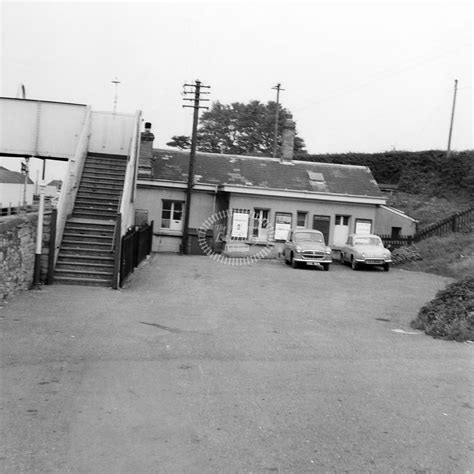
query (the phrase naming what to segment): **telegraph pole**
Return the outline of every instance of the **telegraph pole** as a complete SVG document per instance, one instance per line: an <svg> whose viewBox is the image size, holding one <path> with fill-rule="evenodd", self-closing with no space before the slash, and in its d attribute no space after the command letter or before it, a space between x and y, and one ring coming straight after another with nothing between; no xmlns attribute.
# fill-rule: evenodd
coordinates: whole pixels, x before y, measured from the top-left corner
<svg viewBox="0 0 474 474"><path fill-rule="evenodd" d="M184 84L184 87L190 87L191 90L184 89L184 94L194 94L194 98L184 98L184 100L193 101L193 105L183 105L183 108L188 107L194 109L193 119L192 136L188 174L188 179L186 196L184 220L183 233L182 238L181 253L188 254L189 228L189 223L191 204L192 192L194 181L194 166L197 141L197 131L199 111L200 108L208 109L208 107L200 106L200 101L209 101L209 99L203 99L199 96L203 94L211 94L200 90L204 88L210 89L210 86L202 85L201 81L196 80L194 84Z"/></svg>
<svg viewBox="0 0 474 474"><path fill-rule="evenodd" d="M115 90L114 103L113 110L114 116L116 113L118 98L118 86L120 83L120 82L117 77L112 81L111 81L115 86Z"/></svg>
<svg viewBox="0 0 474 474"><path fill-rule="evenodd" d="M25 162L21 163L21 172L24 173L23 197L23 207L25 211L27 207L27 187L29 175L29 157L25 157Z"/></svg>
<svg viewBox="0 0 474 474"><path fill-rule="evenodd" d="M449 133L447 150L446 157L449 157L451 152L450 147L451 149L451 142L453 125L455 109L457 90L458 81L459 80L455 79L453 101L451 118L450 125Z"/></svg>
<svg viewBox="0 0 474 474"><path fill-rule="evenodd" d="M281 84L279 83L274 87L272 89L277 91L276 107L275 122L274 141L273 156L275 159L277 152L277 145L278 129L279 107L279 97L280 91L284 91L284 89L281 89Z"/></svg>

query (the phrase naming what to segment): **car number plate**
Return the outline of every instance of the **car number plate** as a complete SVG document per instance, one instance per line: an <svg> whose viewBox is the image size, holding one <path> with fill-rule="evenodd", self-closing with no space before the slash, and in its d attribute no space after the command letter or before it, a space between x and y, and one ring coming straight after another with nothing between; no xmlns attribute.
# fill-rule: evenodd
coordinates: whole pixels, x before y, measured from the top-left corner
<svg viewBox="0 0 474 474"><path fill-rule="evenodd" d="M307 262L307 265L311 265L312 266L318 265L318 262Z"/></svg>

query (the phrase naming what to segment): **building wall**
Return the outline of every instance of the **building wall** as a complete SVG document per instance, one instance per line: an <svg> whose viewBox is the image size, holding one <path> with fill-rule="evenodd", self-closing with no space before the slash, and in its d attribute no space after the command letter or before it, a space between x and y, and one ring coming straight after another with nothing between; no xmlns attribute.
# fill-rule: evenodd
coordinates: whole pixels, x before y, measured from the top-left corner
<svg viewBox="0 0 474 474"><path fill-rule="evenodd" d="M0 186L0 208L13 207L22 206L23 202L24 184L12 183L2 183ZM33 196L35 185L33 184L26 184L26 201L27 205L31 205L33 202Z"/></svg>
<svg viewBox="0 0 474 474"><path fill-rule="evenodd" d="M375 233L382 235L392 235L392 228L400 228L400 235L408 236L409 235L414 236L417 229L417 225L416 221L409 217L399 213L391 211L381 206L377 208L376 219Z"/></svg>
<svg viewBox="0 0 474 474"><path fill-rule="evenodd" d="M26 214L22 216L15 216L5 217L0 220L0 300L12 296L20 291L29 289L33 283L36 242L36 233L38 218L38 214ZM43 238L43 246L41 260L41 271L40 278L42 282L46 281L48 266L48 259L50 232L51 213L46 213L44 217Z"/></svg>
<svg viewBox="0 0 474 474"><path fill-rule="evenodd" d="M194 191L192 199L190 222L190 240L197 239L197 231L209 217L221 211L229 210L227 224L227 238L230 239L232 209L247 209L252 213L257 209L267 209L269 213L269 223L275 229L275 213L287 213L292 215L292 229L296 227L297 211L307 212L307 228L312 228L314 216L329 216L329 236L328 245L334 248L339 247L334 243L336 216L348 216L348 233L354 232L357 219L372 221L371 233L391 234L391 226L401 226L403 234L414 235L415 223L410 219L384 210L378 206L353 203L344 203L325 201L305 201L298 199L265 197L249 195L206 192L200 191ZM152 187L138 187L136 206L137 211L146 210L149 222L154 221L154 234L152 250L156 252L179 252L182 238L182 230L170 230L161 228L162 201L168 200L185 202L186 194L185 189L180 189ZM276 244L276 249L282 246Z"/></svg>
<svg viewBox="0 0 474 474"><path fill-rule="evenodd" d="M373 230L376 214L376 207L373 205L368 205L319 201L306 201L284 198L272 198L233 194L230 199L229 209L248 209L253 212L255 208L269 209L269 216L270 224L275 228L275 213L279 212L292 214L292 228L296 228L296 215L298 211L304 212L308 212L307 228L312 228L313 218L315 215L320 216L329 216L330 219L329 238L328 246L332 246L334 242L334 227L336 215L350 216L349 221L349 231L354 233L356 219L372 220L372 228Z"/></svg>
<svg viewBox="0 0 474 474"><path fill-rule="evenodd" d="M179 252L182 238L182 230L176 231L161 228L162 206L163 200L168 200L185 202L186 196L186 191L181 189L149 188L138 188L136 204L136 210L144 209L148 210L148 222L154 221L154 233L152 251L157 252ZM197 229L216 211L217 207L216 197L214 193L195 191L192 195L189 226L191 237L195 234ZM183 213L183 222L184 220L184 211Z"/></svg>

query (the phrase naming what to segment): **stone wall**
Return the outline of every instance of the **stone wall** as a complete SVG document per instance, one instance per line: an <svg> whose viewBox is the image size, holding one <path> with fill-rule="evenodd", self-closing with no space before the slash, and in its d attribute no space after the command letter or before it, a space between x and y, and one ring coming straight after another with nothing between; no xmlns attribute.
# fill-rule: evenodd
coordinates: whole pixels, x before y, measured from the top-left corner
<svg viewBox="0 0 474 474"><path fill-rule="evenodd" d="M21 291L30 289L33 283L36 242L36 232L38 220L38 213L30 213L24 215L4 217L0 219L0 301ZM40 279L41 283L45 283L47 278L51 215L51 211L44 216L43 238Z"/></svg>

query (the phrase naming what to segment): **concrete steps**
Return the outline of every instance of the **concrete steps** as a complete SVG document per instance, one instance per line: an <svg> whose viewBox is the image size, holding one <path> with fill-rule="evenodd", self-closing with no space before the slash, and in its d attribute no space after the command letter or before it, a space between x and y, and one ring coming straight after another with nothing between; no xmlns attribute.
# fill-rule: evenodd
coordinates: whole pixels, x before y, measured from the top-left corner
<svg viewBox="0 0 474 474"><path fill-rule="evenodd" d="M126 156L95 154L89 154L86 160L72 215L66 224L55 270L54 281L58 283L101 286L112 286L114 262L113 242L115 225L124 183L126 164Z"/></svg>

